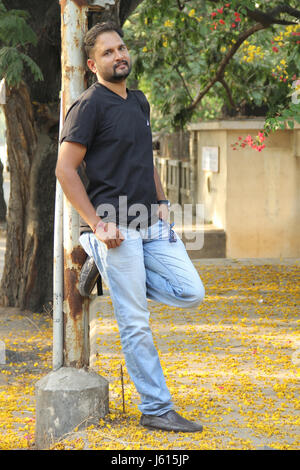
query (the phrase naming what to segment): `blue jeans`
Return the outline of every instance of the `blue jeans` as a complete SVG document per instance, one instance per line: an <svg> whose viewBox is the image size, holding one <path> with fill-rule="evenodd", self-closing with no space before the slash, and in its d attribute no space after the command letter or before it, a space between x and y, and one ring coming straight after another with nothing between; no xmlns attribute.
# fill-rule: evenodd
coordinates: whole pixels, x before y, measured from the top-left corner
<svg viewBox="0 0 300 470"><path fill-rule="evenodd" d="M109 290L120 334L121 342L128 372L141 398L139 409L144 414L160 415L173 408L170 394L168 390L149 326L149 314L147 302L147 298L172 306L183 307L196 307L204 298L204 288L200 278L187 253L184 245L180 238L176 235L177 242L173 243L169 241L170 226L167 222L160 221L146 229L137 230L121 226L119 228L125 239L119 247L108 249L104 243L98 240L93 233L85 232L80 237L80 243L89 256L93 257L103 279Z"/></svg>

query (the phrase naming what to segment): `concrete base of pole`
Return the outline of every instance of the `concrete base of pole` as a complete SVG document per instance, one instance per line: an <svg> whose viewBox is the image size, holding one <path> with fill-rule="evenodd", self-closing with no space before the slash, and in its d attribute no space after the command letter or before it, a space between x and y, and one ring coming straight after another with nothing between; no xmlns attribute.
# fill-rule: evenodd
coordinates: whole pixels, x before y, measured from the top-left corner
<svg viewBox="0 0 300 470"><path fill-rule="evenodd" d="M99 423L99 419L104 417L109 411L109 400L108 381L95 372L69 367L63 367L55 371L51 372L36 383L36 418L35 443L37 449L48 449L54 443L65 435L71 432L77 427L79 429L90 425Z"/></svg>

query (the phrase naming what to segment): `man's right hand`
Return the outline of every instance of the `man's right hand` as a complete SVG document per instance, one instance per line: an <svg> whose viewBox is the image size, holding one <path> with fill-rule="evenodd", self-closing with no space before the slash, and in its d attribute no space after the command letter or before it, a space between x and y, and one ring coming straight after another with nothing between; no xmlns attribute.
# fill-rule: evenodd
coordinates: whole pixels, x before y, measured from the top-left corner
<svg viewBox="0 0 300 470"><path fill-rule="evenodd" d="M109 222L107 222L102 225L98 225L95 232L96 237L101 241L106 244L106 245L108 249L113 248L120 246L124 239L123 235L118 228L115 223Z"/></svg>

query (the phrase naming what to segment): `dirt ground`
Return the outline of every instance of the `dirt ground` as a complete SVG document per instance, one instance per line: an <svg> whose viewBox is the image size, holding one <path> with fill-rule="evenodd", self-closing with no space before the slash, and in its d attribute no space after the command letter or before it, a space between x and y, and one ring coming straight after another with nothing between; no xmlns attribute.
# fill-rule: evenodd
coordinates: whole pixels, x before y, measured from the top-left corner
<svg viewBox="0 0 300 470"><path fill-rule="evenodd" d="M299 448L300 402L299 398L300 358L300 260L200 260L194 262L206 288L205 301L197 309L185 310L149 302L152 331L176 410L189 419L201 422L205 428L202 433L189 434L149 431L139 425L140 412L137 407L139 399L126 370L116 322L110 309L97 311L97 345L95 369L110 382L110 413L96 425L82 431L74 430L54 445L52 449L76 449L143 450L258 449L268 448L294 450ZM34 449L35 409L35 383L52 369L52 318L51 305L44 314L26 312L15 309L0 309L0 341L5 350L5 363L0 364L0 449ZM124 414L120 371L121 364L124 371Z"/></svg>

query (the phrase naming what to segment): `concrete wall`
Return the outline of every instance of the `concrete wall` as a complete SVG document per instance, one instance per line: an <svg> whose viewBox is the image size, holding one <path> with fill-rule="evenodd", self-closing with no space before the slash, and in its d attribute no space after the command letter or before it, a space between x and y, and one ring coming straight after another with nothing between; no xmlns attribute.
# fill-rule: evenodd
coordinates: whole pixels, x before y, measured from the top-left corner
<svg viewBox="0 0 300 470"><path fill-rule="evenodd" d="M233 151L231 144L237 141L239 136L245 137L249 134L255 136L263 127L264 122L257 120L247 120L243 121L222 121L190 125L190 131L197 134L198 148L197 179L197 202L205 204L205 220L226 231L227 244L226 257L300 257L300 125L294 130L278 131L270 135L266 142L266 147L261 153L247 147ZM202 146L219 146L219 172L215 173L202 170Z"/></svg>
<svg viewBox="0 0 300 470"><path fill-rule="evenodd" d="M226 201L227 179L227 135L226 131L213 132L205 129L203 132L197 132L198 149L197 170L197 203L205 203L204 214L205 223L213 223L214 226L218 228L225 228L226 224ZM219 146L219 172L217 173L202 170L202 146Z"/></svg>

